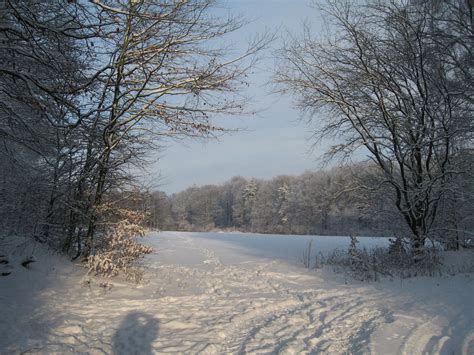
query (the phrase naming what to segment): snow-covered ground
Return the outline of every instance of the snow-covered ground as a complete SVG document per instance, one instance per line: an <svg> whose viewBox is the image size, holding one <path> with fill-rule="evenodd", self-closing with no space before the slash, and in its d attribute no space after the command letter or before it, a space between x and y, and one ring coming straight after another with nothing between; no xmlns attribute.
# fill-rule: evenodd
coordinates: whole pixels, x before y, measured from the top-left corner
<svg viewBox="0 0 474 355"><path fill-rule="evenodd" d="M474 354L474 274L462 274L432 278L395 279L374 283L361 283L349 280L328 270L305 270L298 262L306 243L312 237L163 232L150 235L148 241L157 251L145 259L147 285L135 286L116 280L100 285L104 281L84 276L84 271L58 255L53 255L38 247L32 252L30 245L19 255L9 257L13 265L12 274L0 278L0 353L106 353L129 354L164 353L208 354L241 353L325 353L422 354L426 353L457 354ZM348 238L313 237L316 250L328 251L335 246L344 247L349 244ZM22 258L33 253L38 260L27 269L20 265ZM385 239L363 238L361 244L370 246L387 243Z"/></svg>

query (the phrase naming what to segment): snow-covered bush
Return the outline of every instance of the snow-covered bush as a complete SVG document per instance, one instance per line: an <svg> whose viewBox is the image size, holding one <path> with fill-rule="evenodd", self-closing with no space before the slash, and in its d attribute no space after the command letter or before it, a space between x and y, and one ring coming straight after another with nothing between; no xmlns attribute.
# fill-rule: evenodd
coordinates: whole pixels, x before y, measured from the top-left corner
<svg viewBox="0 0 474 355"><path fill-rule="evenodd" d="M364 248L359 248L357 238L351 236L351 242L349 248L345 251L338 249L334 250L330 254L320 257L320 264L330 266L336 273L344 273L356 280L363 281L376 281L381 277L393 277L408 278L418 276L435 276L442 273L442 266L440 258L439 249L434 245L426 248L424 256L421 260L416 261L411 250L407 246L409 242L400 237L390 240L390 245L387 247L379 247L368 250ZM459 268L459 272L463 272L467 267ZM448 273L453 273L452 268Z"/></svg>
<svg viewBox="0 0 474 355"><path fill-rule="evenodd" d="M142 225L146 217L144 213L126 209L116 208L109 204L101 206L101 212L108 216L107 220L115 220L115 223L108 223L103 234L99 237L99 241L95 246L93 251L87 260L87 265L90 273L103 276L112 277L120 273L124 273L127 278L139 282L142 276L142 274L136 264L137 261L145 255L152 252L152 248L144 245L137 242L137 238L144 237L146 230Z"/></svg>
<svg viewBox="0 0 474 355"><path fill-rule="evenodd" d="M360 249L357 245L359 242L356 237L351 237L351 242L348 251L349 261L351 273L354 278L363 281L372 279L372 275L371 271L372 267L370 258L369 254L366 249Z"/></svg>
<svg viewBox="0 0 474 355"><path fill-rule="evenodd" d="M347 255L347 251L337 248L326 254L320 253L318 263L320 267L330 266L335 273L342 273L346 272L349 268L349 263L350 265L349 259Z"/></svg>
<svg viewBox="0 0 474 355"><path fill-rule="evenodd" d="M403 258L406 256L407 252L405 245L408 244L401 236L397 236L393 239L389 239L389 244L388 253L396 257Z"/></svg>

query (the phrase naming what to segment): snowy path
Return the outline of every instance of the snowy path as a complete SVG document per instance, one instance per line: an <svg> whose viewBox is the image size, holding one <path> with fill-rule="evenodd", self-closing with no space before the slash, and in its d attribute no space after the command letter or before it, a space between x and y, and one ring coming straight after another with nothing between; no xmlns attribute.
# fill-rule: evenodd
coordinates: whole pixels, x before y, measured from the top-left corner
<svg viewBox="0 0 474 355"><path fill-rule="evenodd" d="M186 233L163 233L157 240L158 253L147 261L149 284L135 289L115 281L111 290L94 285L79 285L80 274L68 266L59 271L52 261L35 270L18 270L22 284L13 283L14 278L0 278L0 352L47 353L113 353L120 354L169 353L238 354L251 353L266 354L327 353L420 354L424 353L457 354L474 354L473 275L459 275L455 277L398 281L373 284L345 284L343 277L319 270L307 271L286 261L248 255L245 248L216 240L196 238ZM50 275L45 279L57 282L46 286L35 284L38 275L47 271Z"/></svg>

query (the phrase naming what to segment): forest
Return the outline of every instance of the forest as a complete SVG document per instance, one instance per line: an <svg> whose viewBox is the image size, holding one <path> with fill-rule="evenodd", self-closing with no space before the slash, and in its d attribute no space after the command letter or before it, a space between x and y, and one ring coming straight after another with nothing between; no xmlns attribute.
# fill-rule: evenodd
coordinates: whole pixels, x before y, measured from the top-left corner
<svg viewBox="0 0 474 355"><path fill-rule="evenodd" d="M474 354L474 1L465 0L0 0L0 354ZM161 159L172 145L232 141L232 150L214 144L226 166L199 151L196 159L184 156L169 163L172 173L163 177L157 172L167 161ZM167 179L175 183L202 181L173 194L157 183ZM247 118L257 120L258 140L245 139ZM306 152L307 161L295 165L291 158ZM290 124L299 128L301 135L291 135Z"/></svg>
<svg viewBox="0 0 474 355"><path fill-rule="evenodd" d="M439 241L451 249L468 238L472 224L473 129L472 108L472 6L465 1L409 2L375 2L360 6L343 3L321 5L334 31L322 42L306 26L301 37L291 37L273 54L277 60L272 81L279 95L292 96L315 141L333 139L326 158L349 162L352 154L364 149L366 160L318 172L308 172L299 176L279 176L267 181L238 177L217 186L192 187L170 196L144 188L136 172L145 167L165 139L206 139L225 133L229 128L217 125L213 117L225 115L229 117L247 114L245 90L250 71L275 39L271 34L256 35L238 54L225 45L226 38L246 25L242 18L216 15L214 0L172 1L2 1L0 64L0 96L1 228L8 234L29 235L75 258L90 260L112 247L117 228L148 227L160 229L199 230L228 229L266 233L403 235L420 258L428 241Z"/></svg>
<svg viewBox="0 0 474 355"><path fill-rule="evenodd" d="M6 234L30 235L39 241L76 258L91 259L110 247L115 228L135 226L144 219L134 211L124 209L115 197L140 186L135 172L145 166L150 154L157 149L162 139L205 138L227 130L212 123L210 116L218 114L236 115L244 113L242 89L246 87L245 76L257 59L256 54L268 44L271 38L265 35L255 37L246 48L236 54L224 46L223 39L243 26L243 20L230 16L217 17L209 11L215 5L213 0L183 1L25 1L1 1L0 48L0 137L1 187L0 224ZM135 238L134 232L126 238Z"/></svg>
<svg viewBox="0 0 474 355"><path fill-rule="evenodd" d="M153 192L142 195L142 202L150 216L149 222L151 227L164 230L183 230L194 231L231 230L264 233L335 235L353 234L358 235L390 235L396 232L395 225L388 221L394 212L387 203L391 198L375 188L363 188L356 178L377 184L376 176L370 166L362 164L349 167L335 168L317 172L307 172L299 176L279 176L270 180L248 179L241 177L235 177L221 185L194 186L169 196L162 192Z"/></svg>
<svg viewBox="0 0 474 355"><path fill-rule="evenodd" d="M147 223L149 227L160 230L204 231L220 231L224 230L260 233L324 235L367 235L391 237L408 233L402 219L391 202L394 197L388 192L377 187L384 181L372 164L360 163L347 166L306 173L298 176L279 176L270 180L250 179L235 177L220 185L194 186L169 196L163 192L140 193L136 196L139 203L135 207L144 209L149 216ZM439 217L434 240L443 241L450 236L452 249L460 243L465 243L470 237L467 231L473 228L473 204L467 200L465 205L459 209L443 209L445 215ZM472 191L472 179L464 182L467 191Z"/></svg>

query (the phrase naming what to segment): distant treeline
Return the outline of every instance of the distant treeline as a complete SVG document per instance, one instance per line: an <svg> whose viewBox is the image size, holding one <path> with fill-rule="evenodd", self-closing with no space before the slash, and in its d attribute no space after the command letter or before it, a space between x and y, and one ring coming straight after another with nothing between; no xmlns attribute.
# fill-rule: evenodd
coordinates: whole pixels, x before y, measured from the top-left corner
<svg viewBox="0 0 474 355"><path fill-rule="evenodd" d="M353 166L334 168L326 171L308 172L298 176L279 176L270 180L250 179L237 176L220 185L194 186L170 196L162 192L154 192L147 194L141 203L150 215L149 227L164 230L203 231L222 230L236 230L248 232L294 234L314 234L391 235L401 231L403 224L398 213L394 209L388 189L379 188L383 181L370 164L358 164Z"/></svg>

